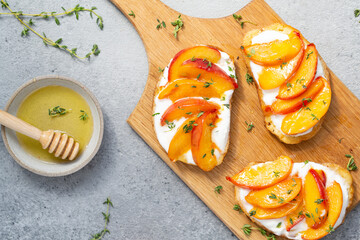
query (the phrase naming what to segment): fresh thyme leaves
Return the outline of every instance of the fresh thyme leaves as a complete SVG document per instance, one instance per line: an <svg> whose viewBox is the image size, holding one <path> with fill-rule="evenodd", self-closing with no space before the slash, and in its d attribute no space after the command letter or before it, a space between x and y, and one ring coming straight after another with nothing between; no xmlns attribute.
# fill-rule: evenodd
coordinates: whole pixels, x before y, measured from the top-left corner
<svg viewBox="0 0 360 240"><path fill-rule="evenodd" d="M229 109L230 108L230 104L224 104L222 105Z"/></svg>
<svg viewBox="0 0 360 240"><path fill-rule="evenodd" d="M66 109L59 106L57 106L51 109L48 109L48 112L49 116L54 117L62 115L66 115L65 114L69 112Z"/></svg>
<svg viewBox="0 0 360 240"><path fill-rule="evenodd" d="M205 158L207 154L206 153L201 157L204 158Z"/></svg>
<svg viewBox="0 0 360 240"><path fill-rule="evenodd" d="M45 19L53 18L56 24L56 25L60 25L60 20L57 18L60 16L67 16L74 15L78 21L80 12L89 12L92 19L94 14L97 18L96 22L100 29L102 30L104 26L102 17L95 12L96 7L87 8L83 7L78 4L73 8L67 10L62 7L63 12L43 12L35 14L28 14L21 11L13 11L10 7L6 0L0 0L2 8L6 8L10 13L0 13L0 15L11 15L15 17L24 27L23 31L21 32L21 36L24 37L28 36L30 31L42 39L43 43L47 46L51 46L57 48L66 52L72 56L81 59L88 59L92 55L96 56L100 54L100 50L96 44L94 44L92 50L84 57L80 57L76 52L77 48L72 48L72 49L65 45L61 45L61 42L55 41L47 37L45 33L41 34L33 28L34 22L31 18L29 22L24 21L24 17L35 17Z"/></svg>
<svg viewBox="0 0 360 240"><path fill-rule="evenodd" d="M279 177L280 172L277 172L273 171L273 172L275 176L275 177Z"/></svg>
<svg viewBox="0 0 360 240"><path fill-rule="evenodd" d="M206 88L207 88L211 85L214 84L213 79L212 82L205 82L203 87Z"/></svg>
<svg viewBox="0 0 360 240"><path fill-rule="evenodd" d="M237 204L235 204L233 208L233 210L238 211L240 212L238 213L243 213L243 211L239 205Z"/></svg>
<svg viewBox="0 0 360 240"><path fill-rule="evenodd" d="M233 18L240 23L241 28L244 28L244 24L247 23L253 24L253 25L257 26L257 24L250 21L247 21L243 20L242 16L241 15L233 14Z"/></svg>
<svg viewBox="0 0 360 240"><path fill-rule="evenodd" d="M153 116L160 115L160 113L155 113L153 114L151 115Z"/></svg>
<svg viewBox="0 0 360 240"><path fill-rule="evenodd" d="M201 112L199 112L197 116L198 118L202 116L204 113L202 110Z"/></svg>
<svg viewBox="0 0 360 240"><path fill-rule="evenodd" d="M305 104L312 102L312 99L310 98L303 98L302 101L302 105L305 106L307 105Z"/></svg>
<svg viewBox="0 0 360 240"><path fill-rule="evenodd" d="M80 110L81 114L79 118L81 118L79 119L84 121L89 118L88 114L83 110Z"/></svg>
<svg viewBox="0 0 360 240"><path fill-rule="evenodd" d="M159 18L158 20L157 18L158 25L157 23L156 29L159 29L163 27L164 28L166 28L166 23L163 21L160 22Z"/></svg>
<svg viewBox="0 0 360 240"><path fill-rule="evenodd" d="M256 215L256 210L253 210L249 212L250 217L251 216Z"/></svg>
<svg viewBox="0 0 360 240"><path fill-rule="evenodd" d="M201 75L202 74L197 74L199 75L195 78L199 79Z"/></svg>
<svg viewBox="0 0 360 240"><path fill-rule="evenodd" d="M224 188L220 185L214 188L214 192L220 194L220 191Z"/></svg>
<svg viewBox="0 0 360 240"><path fill-rule="evenodd" d="M339 140L338 138L338 142L341 143L344 138L340 138Z"/></svg>
<svg viewBox="0 0 360 240"><path fill-rule="evenodd" d="M241 228L243 231L245 235L250 236L252 231L252 230L256 230L260 231L261 234L266 237L267 240L276 240L276 238L274 234L268 234L267 231L261 228L255 228L253 227L249 224L244 224L242 228ZM281 226L281 221L280 224L276 225L279 227ZM250 216L252 216L251 213Z"/></svg>
<svg viewBox="0 0 360 240"><path fill-rule="evenodd" d="M318 199L314 201L315 203L320 204L325 200L323 199Z"/></svg>
<svg viewBox="0 0 360 240"><path fill-rule="evenodd" d="M328 232L330 235L333 231L334 233L334 230L332 226L330 225L329 224L329 229L325 231Z"/></svg>
<svg viewBox="0 0 360 240"><path fill-rule="evenodd" d="M354 14L355 18L359 17L360 15L360 9L356 9L355 11L354 9Z"/></svg>
<svg viewBox="0 0 360 240"><path fill-rule="evenodd" d="M307 53L306 60L310 57L311 54L313 54L313 51L309 52L311 53Z"/></svg>
<svg viewBox="0 0 360 240"><path fill-rule="evenodd" d="M245 76L246 80L246 81L249 85L253 83L254 81L252 76L248 73L247 72Z"/></svg>
<svg viewBox="0 0 360 240"><path fill-rule="evenodd" d="M233 71L233 69L229 66L228 65L228 70L231 71Z"/></svg>
<svg viewBox="0 0 360 240"><path fill-rule="evenodd" d="M305 165L309 163L309 160L305 160L304 163Z"/></svg>
<svg viewBox="0 0 360 240"><path fill-rule="evenodd" d="M269 194L269 198L272 199L277 199L277 196L274 194L272 192L270 196Z"/></svg>
<svg viewBox="0 0 360 240"><path fill-rule="evenodd" d="M349 161L347 165L347 170L352 171L357 170L357 167L355 163L354 158L352 155L348 154L346 154L345 157L350 159L349 160Z"/></svg>
<svg viewBox="0 0 360 240"><path fill-rule="evenodd" d="M181 17L181 15L179 15L177 19L173 22L171 22L172 26L176 27L174 28L174 32L173 33L175 38L177 39L178 35L178 32L182 29L184 25L183 21Z"/></svg>
<svg viewBox="0 0 360 240"><path fill-rule="evenodd" d="M250 54L247 54L247 57L250 58L255 54L255 50L253 47L250 52Z"/></svg>
<svg viewBox="0 0 360 240"><path fill-rule="evenodd" d="M164 69L160 67L158 67L158 71L161 73L164 72Z"/></svg>
<svg viewBox="0 0 360 240"><path fill-rule="evenodd" d="M289 82L285 85L289 88L292 88L294 86Z"/></svg>
<svg viewBox="0 0 360 240"><path fill-rule="evenodd" d="M190 133L188 132L192 131L193 127L198 125L193 123L195 123L194 119L193 121L189 121L189 123L184 125L183 129L185 133Z"/></svg>
<svg viewBox="0 0 360 240"><path fill-rule="evenodd" d="M283 222L279 222L276 227L279 228L281 227L282 223Z"/></svg>
<svg viewBox="0 0 360 240"><path fill-rule="evenodd" d="M209 100L211 98L205 97L201 97L205 100Z"/></svg>
<svg viewBox="0 0 360 240"><path fill-rule="evenodd" d="M211 151L211 155L214 156L214 151L216 150L212 149Z"/></svg>
<svg viewBox="0 0 360 240"><path fill-rule="evenodd" d="M293 187L297 185L296 181L293 177L292 180L292 181L295 183L290 186Z"/></svg>
<svg viewBox="0 0 360 240"><path fill-rule="evenodd" d="M171 130L175 128L175 124L172 122L167 121L169 120L165 120L165 122L170 130Z"/></svg>
<svg viewBox="0 0 360 240"><path fill-rule="evenodd" d="M318 119L316 115L312 113L311 116L314 118L311 120L316 120L314 119L319 120L319 117Z"/></svg>
<svg viewBox="0 0 360 240"><path fill-rule="evenodd" d="M283 68L287 63L288 62L283 62L280 66L281 69L283 69Z"/></svg>
<svg viewBox="0 0 360 240"><path fill-rule="evenodd" d="M246 125L246 130L249 132L250 131L255 127L253 123L252 122L248 123L246 120L245 123L247 126Z"/></svg>
<svg viewBox="0 0 360 240"><path fill-rule="evenodd" d="M291 224L292 226L293 224L293 219L291 217L289 220Z"/></svg>
<svg viewBox="0 0 360 240"><path fill-rule="evenodd" d="M294 190L290 189L288 191L287 189L287 194L292 194L290 193Z"/></svg>
<svg viewBox="0 0 360 240"><path fill-rule="evenodd" d="M110 207L113 207L113 205L110 199L111 198L107 198L105 202L102 204L106 204L107 206L107 208L106 213L102 212L103 217L104 215L105 224L104 229L101 231L93 235L90 236L92 236L91 240L98 240L102 239L105 234L108 233L110 234L110 232L107 228L110 218L110 212L109 214Z"/></svg>
<svg viewBox="0 0 360 240"><path fill-rule="evenodd" d="M252 226L248 224L244 224L242 228L242 229L244 233L244 234L249 236L251 234L252 230Z"/></svg>
<svg viewBox="0 0 360 240"><path fill-rule="evenodd" d="M135 18L136 17L134 12L131 10L131 12L127 15L134 17Z"/></svg>

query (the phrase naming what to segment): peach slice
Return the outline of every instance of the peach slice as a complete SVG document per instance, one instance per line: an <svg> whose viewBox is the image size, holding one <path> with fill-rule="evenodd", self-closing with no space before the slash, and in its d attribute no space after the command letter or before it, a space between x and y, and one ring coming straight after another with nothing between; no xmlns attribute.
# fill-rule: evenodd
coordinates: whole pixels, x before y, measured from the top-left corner
<svg viewBox="0 0 360 240"><path fill-rule="evenodd" d="M304 208L303 199L301 198L299 205L298 203L298 208L294 211L286 216L285 224L287 232L288 231L289 231L295 226L302 221L305 217L304 212Z"/></svg>
<svg viewBox="0 0 360 240"><path fill-rule="evenodd" d="M287 114L291 112L297 111L299 109L303 106L306 106L309 102L313 100L316 95L322 90L324 86L324 82L320 79L316 79L310 86L306 92L305 92L299 96L293 99L285 100L277 99L271 106L272 112L275 114Z"/></svg>
<svg viewBox="0 0 360 240"><path fill-rule="evenodd" d="M259 77L259 83L261 88L265 90L273 89L278 87L280 86L290 78L297 70L303 58L304 53L304 49L302 48L296 57L295 57L288 62L283 62L282 64L278 66L274 66L264 67L262 71L260 72Z"/></svg>
<svg viewBox="0 0 360 240"><path fill-rule="evenodd" d="M317 171L310 169L305 178L304 189L304 195L305 215L307 216L306 221L309 227L316 229L320 227L326 220L329 208L328 203L328 199L324 185L322 180Z"/></svg>
<svg viewBox="0 0 360 240"><path fill-rule="evenodd" d="M319 175L321 179L322 183L323 181L324 186L326 186L326 181L327 179L324 171L322 170L316 170L316 171Z"/></svg>
<svg viewBox="0 0 360 240"><path fill-rule="evenodd" d="M179 99L187 97L199 97L216 98L220 98L223 93L218 92L216 84L208 84L199 81L195 79L179 79L168 83L161 91L158 96L159 99L169 98L174 102Z"/></svg>
<svg viewBox="0 0 360 240"><path fill-rule="evenodd" d="M343 196L341 186L335 181L333 184L326 189L326 193L328 197L329 212L328 215L327 220L317 229L310 228L303 232L302 234L302 238L308 240L319 239L327 235L332 228L333 230L333 228L337 221L339 217L342 210L343 200Z"/></svg>
<svg viewBox="0 0 360 240"><path fill-rule="evenodd" d="M308 87L314 79L317 69L318 58L318 54L316 48L314 44L309 44L305 50L305 53L302 60L300 65L297 71L291 78L288 82L283 84L280 88L277 98L285 100L294 98L300 95L306 91Z"/></svg>
<svg viewBox="0 0 360 240"><path fill-rule="evenodd" d="M196 47L192 47L185 49L184 49L177 53L171 62L169 68L168 81L170 82L180 77L179 72L179 68L185 60L196 58L206 59L213 63L217 62L221 59L221 55L220 51L213 47L209 46L194 46Z"/></svg>
<svg viewBox="0 0 360 240"><path fill-rule="evenodd" d="M169 146L168 155L171 161L175 162L177 159L191 149L191 136L192 130L195 126L196 117L192 117L192 118L187 119L178 130L175 135L172 139Z"/></svg>
<svg viewBox="0 0 360 240"><path fill-rule="evenodd" d="M237 89L238 85L235 80L235 79L227 75L227 73L218 66L204 59L191 59L185 61L179 68L179 76L185 78L190 78L197 79L204 82L208 85L213 85L211 84L217 85L218 92L224 92L228 90Z"/></svg>
<svg viewBox="0 0 360 240"><path fill-rule="evenodd" d="M247 57L252 61L257 64L264 66L268 66L279 65L285 62L287 62L294 58L300 51L303 47L303 43L298 32L293 31L289 35L289 39L283 41L277 40L268 43L258 44L254 44L249 46L245 46L243 49Z"/></svg>
<svg viewBox="0 0 360 240"><path fill-rule="evenodd" d="M291 179L285 180L273 186L264 189L258 190L252 190L245 198L246 201L251 204L263 208L277 208L285 205L295 198L299 193L301 189L302 183L301 178L293 178Z"/></svg>
<svg viewBox="0 0 360 240"><path fill-rule="evenodd" d="M255 167L251 166L245 168L237 174L232 177L227 177L225 178L235 185L243 188L254 189L261 189L269 187L274 185L280 182L288 177L291 172L293 164L292 159L286 156L280 156L274 161L267 162L260 164Z"/></svg>
<svg viewBox="0 0 360 240"><path fill-rule="evenodd" d="M325 115L329 108L331 100L331 92L330 85L323 77L318 77L324 84L323 88L307 106L302 108L298 111L289 114L283 119L281 129L284 133L288 135L292 135L302 133L308 130L317 124L324 115Z"/></svg>
<svg viewBox="0 0 360 240"><path fill-rule="evenodd" d="M196 125L193 129L191 140L191 145L192 155L195 162L199 168L205 171L209 171L213 169L217 164L217 160L214 151L215 147L212 141L211 136L212 130L218 115L214 112L206 112L200 117L196 120Z"/></svg>
<svg viewBox="0 0 360 240"><path fill-rule="evenodd" d="M280 218L288 215L295 211L297 209L298 209L302 202L302 197L299 195L290 202L292 203L288 203L280 207L276 208L267 209L269 208L254 207L251 211L255 212L255 213L254 217L258 219L271 219Z"/></svg>
<svg viewBox="0 0 360 240"><path fill-rule="evenodd" d="M170 106L164 113L161 118L161 126L165 125L167 121L170 122L179 119L183 117L191 117L200 113L201 112L213 111L214 110L221 109L219 105L215 103L212 103L203 99L185 98L187 99L183 99L179 100Z"/></svg>

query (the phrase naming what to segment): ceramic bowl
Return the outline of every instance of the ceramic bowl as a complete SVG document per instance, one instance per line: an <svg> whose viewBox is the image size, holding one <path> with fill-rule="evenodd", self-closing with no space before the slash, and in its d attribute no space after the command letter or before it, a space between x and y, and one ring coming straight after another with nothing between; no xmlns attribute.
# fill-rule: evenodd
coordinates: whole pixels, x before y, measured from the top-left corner
<svg viewBox="0 0 360 240"><path fill-rule="evenodd" d="M8 151L15 161L28 170L40 175L53 177L58 176L64 176L78 171L91 161L97 152L102 142L104 126L102 112L99 103L93 94L82 84L74 80L65 77L55 76L43 76L41 77L37 77L24 84L16 91L6 105L5 110L11 114L16 116L19 106L28 95L40 88L51 85L63 86L72 89L83 97L87 102L91 110L93 118L93 133L90 141L88 145L80 155L73 161L69 161L66 163L51 163L40 160L30 154L23 149L19 143L16 135L14 131L6 127L2 126L2 134L3 140Z"/></svg>

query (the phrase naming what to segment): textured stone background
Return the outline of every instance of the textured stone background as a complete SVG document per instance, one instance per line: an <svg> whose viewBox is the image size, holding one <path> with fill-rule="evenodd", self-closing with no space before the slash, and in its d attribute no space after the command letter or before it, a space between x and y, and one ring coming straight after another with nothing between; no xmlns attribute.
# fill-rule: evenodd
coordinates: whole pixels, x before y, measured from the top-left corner
<svg viewBox="0 0 360 240"><path fill-rule="evenodd" d="M10 156L0 139L0 239L88 239L90 235L104 227L101 212L106 209L102 202L110 195L115 207L111 210L110 235L104 239L236 239L223 223L209 210L136 134L127 124L126 120L140 97L147 78L148 68L145 50L141 41L135 30L122 14L108 1L100 0L55 1L35 0L31 1L7 0L14 9L26 12L39 12L45 10L61 11L60 6L71 8L78 2L86 6L97 6L104 19L105 27L103 31L99 30L95 23L86 15L81 16L78 22L72 16L61 19L61 26L57 27L54 23L41 20L36 21L36 27L54 39L62 37L65 44L79 47L79 53L85 53L95 42L100 46L101 54L90 62L77 62L64 53L55 49L45 47L41 41L32 34L26 38L21 37L22 26L12 17L0 17L0 107L3 108L14 91L23 83L36 76L52 74L64 75L79 80L95 93L102 107L106 125L103 144L99 152L92 162L79 172L67 177L49 178L38 176L20 167ZM360 98L360 85L358 80L360 65L360 19L355 20L353 12L355 8L360 8L359 0L346 1L326 0L267 0L271 7L289 24L300 29L309 40L315 42L322 56L332 71ZM245 5L248 1L232 0L163 0L166 4L185 14L200 17L221 17L231 14ZM345 223L327 239L359 239L360 208L358 207L346 217Z"/></svg>

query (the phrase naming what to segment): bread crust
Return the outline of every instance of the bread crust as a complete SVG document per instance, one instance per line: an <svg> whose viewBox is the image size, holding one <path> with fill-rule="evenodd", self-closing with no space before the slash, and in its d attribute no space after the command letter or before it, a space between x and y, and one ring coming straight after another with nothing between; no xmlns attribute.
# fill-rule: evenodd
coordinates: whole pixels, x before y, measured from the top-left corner
<svg viewBox="0 0 360 240"><path fill-rule="evenodd" d="M217 160L217 165L215 166L219 166L223 161L228 151L230 142L230 138L231 126L228 135L228 140L226 145L224 151ZM154 104L158 94L159 94L160 90L160 80L163 78L164 74L165 73L162 73L159 78L159 81L157 82L155 92L154 90L153 103L152 111L154 114L156 105ZM193 165L195 164L189 163L188 164L187 159L182 156L177 160L172 162L180 161L186 164ZM233 98L233 96L230 100L229 105L229 109L231 113ZM230 58L234 66L234 72L236 72L235 70L234 57L229 55ZM155 121L153 117L152 124L153 129L155 129ZM210 45L209 46L217 49L224 52L223 50L217 47ZM170 62L166 68L168 68L169 67L172 60L172 58ZM231 114L230 116L230 122L231 120ZM231 123L232 122L228 123L231 124Z"/></svg>
<svg viewBox="0 0 360 240"><path fill-rule="evenodd" d="M353 180L352 176L349 171L342 167L336 164L332 163L324 163L320 165L322 165L327 167L339 174L345 181L350 187L347 189L349 198L349 203L347 209L346 207L346 212L345 216L348 213L352 204L354 193ZM243 211L250 219L253 222L262 228L269 232L274 234L274 232L267 228L263 225L255 218L251 216L250 216L249 212L245 211ZM246 209L244 203L238 200L240 199L239 190L240 188L235 186L235 201L241 208L242 209ZM246 168L250 167L256 164L258 164L254 162L251 162ZM344 222L345 218L344 216L344 218L342 222L338 227ZM286 236L282 235L280 236L286 238Z"/></svg>
<svg viewBox="0 0 360 240"><path fill-rule="evenodd" d="M313 127L312 131L308 133L303 135L297 136L286 135L281 132L281 130L277 129L275 125L271 120L271 116L267 114L263 111L264 115L264 119L266 128L281 141L287 144L297 144L301 142L309 139L315 136L320 129L325 117L325 116L321 118L319 122ZM252 38L257 35L261 32L266 30L270 30L279 31L284 33L289 34L294 31L298 32L306 45L310 44L297 29L287 25L278 23L276 23L271 25L264 28L260 29L253 30L247 33L244 38L243 43L244 46L251 45ZM330 75L325 63L319 55L319 61L322 66L326 80L330 83ZM262 90L255 80L258 93L258 96L261 107L264 111L266 105L262 99L263 94ZM253 78L255 77L251 69L250 64L250 58L244 57L248 71L250 72Z"/></svg>

